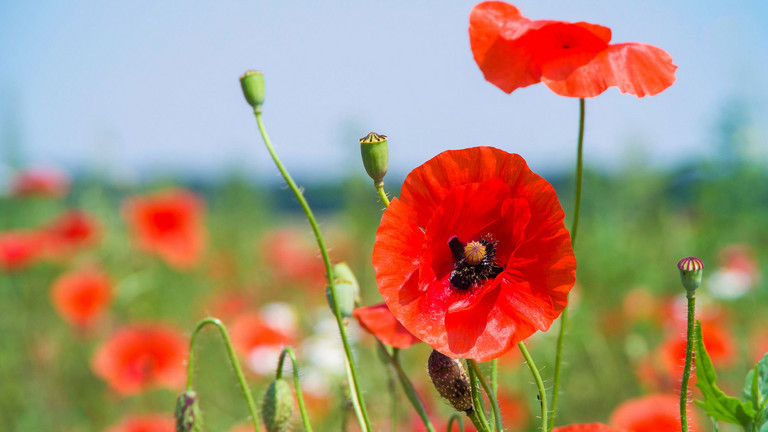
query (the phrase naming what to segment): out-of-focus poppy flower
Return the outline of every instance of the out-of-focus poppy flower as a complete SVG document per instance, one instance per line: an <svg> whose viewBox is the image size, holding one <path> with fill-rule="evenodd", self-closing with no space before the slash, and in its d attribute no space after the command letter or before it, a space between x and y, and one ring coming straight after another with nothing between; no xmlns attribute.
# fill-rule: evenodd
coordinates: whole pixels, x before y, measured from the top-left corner
<svg viewBox="0 0 768 432"><path fill-rule="evenodd" d="M0 270L7 272L22 270L34 262L42 253L44 244L42 236L38 232L20 230L0 232Z"/></svg>
<svg viewBox="0 0 768 432"><path fill-rule="evenodd" d="M70 210L60 215L50 223L42 230L46 245L46 253L51 256L56 257L68 257L73 253L92 246L98 243L101 234L99 225L94 217L83 211L79 210Z"/></svg>
<svg viewBox="0 0 768 432"><path fill-rule="evenodd" d="M203 303L204 315L218 318L225 322L229 322L233 318L253 309L256 304L256 290L217 290Z"/></svg>
<svg viewBox="0 0 768 432"><path fill-rule="evenodd" d="M147 252L156 254L162 258L170 265L176 268L189 268L195 265L203 252L206 240L206 234L203 224L203 204L201 199L189 190L173 189L151 195L132 197L124 203L123 214L134 234L140 248Z"/></svg>
<svg viewBox="0 0 768 432"><path fill-rule="evenodd" d="M734 244L724 247L718 254L719 267L707 279L704 288L714 296L723 299L732 299L741 297L756 286L760 280L760 270L752 248L745 244Z"/></svg>
<svg viewBox="0 0 768 432"><path fill-rule="evenodd" d="M246 313L235 318L232 323L230 332L234 346L243 356L247 357L247 363L251 370L259 374L274 373L280 353L285 346L294 344L296 340L295 333L289 330L287 325L275 325L258 313Z"/></svg>
<svg viewBox="0 0 768 432"><path fill-rule="evenodd" d="M11 181L10 190L11 195L19 197L30 197L35 196L39 197L58 198L64 197L69 191L69 180L66 175L56 170L48 168L32 168L17 172Z"/></svg>
<svg viewBox="0 0 768 432"><path fill-rule="evenodd" d="M99 347L92 360L92 368L95 374L106 381L117 392L124 395L136 394L153 387L162 386L175 388L183 384L185 376L184 363L186 358L187 350L185 338L174 329L161 325L136 325L120 329Z"/></svg>
<svg viewBox="0 0 768 432"><path fill-rule="evenodd" d="M531 417L525 400L519 395L500 390L497 395L498 402L504 427L510 430L525 430L528 426Z"/></svg>
<svg viewBox="0 0 768 432"><path fill-rule="evenodd" d="M272 271L278 282L283 283L294 283L310 288L318 288L317 292L322 292L319 288L324 287L327 283L324 264L315 243L311 242L302 232L295 229L280 229L268 233L259 243L258 247L264 260Z"/></svg>
<svg viewBox="0 0 768 432"><path fill-rule="evenodd" d="M736 348L733 341L735 340L734 336L719 322L707 321L701 321L702 336L704 344L712 362L719 367L727 367L733 364L736 358ZM660 347L660 352L665 371L668 375L678 381L682 376L686 352L686 339L684 333L676 333L667 339Z"/></svg>
<svg viewBox="0 0 768 432"><path fill-rule="evenodd" d="M574 286L576 263L570 243L570 236L563 224L564 215L552 185L529 169L522 157L489 147L478 147L462 150L444 152L412 171L405 180L400 197L393 200L383 215L373 250L373 260L378 288L395 317L415 336L445 355L485 361L498 357L538 330L546 331L566 305L568 292Z"/></svg>
<svg viewBox="0 0 768 432"><path fill-rule="evenodd" d="M108 306L112 299L112 284L108 276L102 272L92 268L84 268L61 275L54 281L51 291L51 299L55 309L64 320L73 325L81 328L88 327L97 322Z"/></svg>
<svg viewBox="0 0 768 432"><path fill-rule="evenodd" d="M633 323L641 321L658 321L661 307L659 301L649 289L645 287L638 287L630 290L623 298L621 312L624 320Z"/></svg>
<svg viewBox="0 0 768 432"><path fill-rule="evenodd" d="M623 429L629 432L680 432L681 428L680 421L679 397L671 394L654 394L638 398L628 400L616 407L611 416L610 423L618 429ZM693 432L699 429L696 419L689 411L688 418L689 430Z"/></svg>
<svg viewBox="0 0 768 432"><path fill-rule="evenodd" d="M659 93L674 83L676 67L668 53L658 47L641 43L610 44L611 30L603 26L581 22L574 23L548 20L531 20L523 16L515 6L504 2L490 1L475 5L470 14L469 37L474 58L487 80L509 94L516 89L543 81L551 90L560 95L569 97L586 98L597 96L610 87L617 86L622 93L629 93L640 97Z"/></svg>
<svg viewBox="0 0 768 432"><path fill-rule="evenodd" d="M354 310L353 314L358 320L361 326L376 337L383 343L387 345L402 349L407 348L416 343L421 341L411 334L393 315L385 303L382 303L377 305L365 307L359 307Z"/></svg>
<svg viewBox="0 0 768 432"><path fill-rule="evenodd" d="M554 428L551 432L621 432L611 427L601 423L592 423L588 424L576 424L558 427Z"/></svg>
<svg viewBox="0 0 768 432"><path fill-rule="evenodd" d="M176 430L174 418L168 415L162 414L155 414L153 415L130 416L125 418L117 424L107 429L106 432L175 432Z"/></svg>

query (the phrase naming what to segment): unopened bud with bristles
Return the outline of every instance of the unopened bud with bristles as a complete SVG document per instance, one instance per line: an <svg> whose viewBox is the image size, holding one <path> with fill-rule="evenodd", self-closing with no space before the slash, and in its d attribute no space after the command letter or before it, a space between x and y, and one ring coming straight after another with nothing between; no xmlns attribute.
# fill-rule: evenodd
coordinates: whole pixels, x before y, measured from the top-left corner
<svg viewBox="0 0 768 432"><path fill-rule="evenodd" d="M293 402L293 398L290 386L284 379L276 379L270 383L262 402L261 413L264 424L268 432L284 432L288 430L294 409Z"/></svg>
<svg viewBox="0 0 768 432"><path fill-rule="evenodd" d="M336 294L336 304L334 303L330 285L326 287L326 297L333 312L335 313L337 304L342 318L347 318L351 316L355 308L355 304L359 302L359 284L351 269L345 262L334 265L332 269Z"/></svg>
<svg viewBox="0 0 768 432"><path fill-rule="evenodd" d="M361 148L361 154L366 171L370 177L374 180L374 183L377 187L383 183L383 179L387 172L388 168L388 145L387 136L371 132L359 140Z"/></svg>
<svg viewBox="0 0 768 432"><path fill-rule="evenodd" d="M471 393L471 385L467 374L460 360L451 358L437 351L433 350L428 361L428 369L430 377L435 387L443 398L444 398L458 411L462 411L470 415L474 412Z"/></svg>
<svg viewBox="0 0 768 432"><path fill-rule="evenodd" d="M678 262L678 268L680 272L681 282L690 295L700 286L702 280L704 264L702 260L696 257L686 257Z"/></svg>
<svg viewBox="0 0 768 432"><path fill-rule="evenodd" d="M178 397L175 411L176 425L176 432L202 432L202 417L196 392L192 390L187 390Z"/></svg>

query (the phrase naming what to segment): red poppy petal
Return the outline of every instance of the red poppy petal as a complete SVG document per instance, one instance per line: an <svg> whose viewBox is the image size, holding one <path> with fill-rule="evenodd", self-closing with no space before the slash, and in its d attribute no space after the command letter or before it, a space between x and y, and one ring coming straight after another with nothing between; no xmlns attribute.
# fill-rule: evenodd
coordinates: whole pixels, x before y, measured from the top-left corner
<svg viewBox="0 0 768 432"><path fill-rule="evenodd" d="M552 432L618 432L617 430L611 427L601 423L591 423L589 424L577 424L559 427L553 429Z"/></svg>
<svg viewBox="0 0 768 432"><path fill-rule="evenodd" d="M377 305L368 307L361 307L354 310L353 314L359 321L362 326L385 344L391 346L402 349L407 348L416 343L421 341L411 334L393 315L385 303L382 303Z"/></svg>
<svg viewBox="0 0 768 432"><path fill-rule="evenodd" d="M573 71L589 63L604 50L609 46L604 39L606 31L610 35L610 30L600 26L583 23L576 24L559 21L553 21L534 31L530 31L524 36L520 38L520 43L526 44L535 54L535 61L540 69L543 79L563 79L570 75ZM597 35L592 31L598 31Z"/></svg>
<svg viewBox="0 0 768 432"><path fill-rule="evenodd" d="M557 94L570 97L587 98L596 96L605 91L608 87L615 86L623 93L628 93L640 97L657 94L669 87L675 82L675 71L677 66L673 64L673 59L666 51L651 45L640 43L612 44L589 63L575 70L569 75L562 79L552 79L545 77L541 80Z"/></svg>
<svg viewBox="0 0 768 432"><path fill-rule="evenodd" d="M386 300L389 291L396 291L407 283L409 279L418 270L421 250L424 240L424 233L417 225L413 209L403 204L402 200L394 198L384 214L377 232L372 258L378 285ZM386 290L381 289L386 286Z"/></svg>

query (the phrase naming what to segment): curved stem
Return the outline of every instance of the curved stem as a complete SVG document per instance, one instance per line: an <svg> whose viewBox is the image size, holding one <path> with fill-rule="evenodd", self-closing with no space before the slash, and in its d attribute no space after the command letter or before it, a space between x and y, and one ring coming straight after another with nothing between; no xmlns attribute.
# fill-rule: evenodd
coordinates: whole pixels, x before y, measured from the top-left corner
<svg viewBox="0 0 768 432"><path fill-rule="evenodd" d="M290 357L292 363L293 381L297 399L298 405L305 431L312 432L312 429L306 409L300 384L298 366L294 351L290 346L286 346L281 353L278 363L276 375L276 379L281 379L282 377L283 366L286 355Z"/></svg>
<svg viewBox="0 0 768 432"><path fill-rule="evenodd" d="M468 416L477 430L480 432L488 432L489 428L487 422L483 422L482 418L480 416L478 411L474 411L472 414L468 414Z"/></svg>
<svg viewBox="0 0 768 432"><path fill-rule="evenodd" d="M465 430L463 423L459 414L457 413L453 413L450 418L447 427L446 432L451 432L452 430L452 426L455 420L457 422L459 430L459 432L464 432Z"/></svg>
<svg viewBox="0 0 768 432"><path fill-rule="evenodd" d="M539 372L525 346L521 341L518 346L525 359L528 366L535 380L538 390L541 407L541 411L542 425L541 430L544 432L548 431L548 427L547 396L543 381Z"/></svg>
<svg viewBox="0 0 768 432"><path fill-rule="evenodd" d="M217 327L224 341L230 362L235 372L237 379L247 403L255 430L260 430L258 411L255 403L235 353L225 326L217 318L205 318L199 322L193 331L190 340L186 389L189 391L192 387L192 378L194 370L195 360L195 355L194 346L198 333L207 325L213 325Z"/></svg>
<svg viewBox="0 0 768 432"><path fill-rule="evenodd" d="M390 201L387 196L385 190L384 192L383 182L378 182L375 186L381 200L385 205L387 207L389 207L390 203Z"/></svg>
<svg viewBox="0 0 768 432"><path fill-rule="evenodd" d="M499 432L503 431L503 427L498 402L495 393L484 377L476 361L469 358L467 361L471 369L473 369L488 397L490 401L495 423L495 430Z"/></svg>
<svg viewBox="0 0 768 432"><path fill-rule="evenodd" d="M413 385L402 367L400 363L397 349L390 355L381 341L377 339L377 342L381 351L385 355L397 374L404 391L411 404L424 424L428 432L435 432L434 427L426 412L426 410Z"/></svg>
<svg viewBox="0 0 768 432"><path fill-rule="evenodd" d="M695 290L688 290L687 295L688 304L687 327L687 338L685 364L684 368L680 393L680 405L681 427L681 432L688 432L687 415L688 389L689 379L693 353L694 335L695 296Z"/></svg>
<svg viewBox="0 0 768 432"><path fill-rule="evenodd" d="M336 288L329 255L315 218L304 196L277 155L268 136L262 120L260 108L256 108L254 112L261 135L269 153L281 174L299 202L311 226L323 259L329 283L332 301L334 305L338 304ZM340 333L345 354L352 395L352 401L359 414L358 418L362 432L370 432L371 428L362 394L359 385L350 345L348 340L347 331L340 312L340 307L335 307L334 313Z"/></svg>
<svg viewBox="0 0 768 432"><path fill-rule="evenodd" d="M575 195L574 215L571 230L571 244L574 248L577 235L582 195L583 161L583 145L585 118L585 101L582 97L579 101L580 110L577 152L577 157ZM563 343L568 321L568 307L566 305L561 314L559 331L557 340L555 366L554 374L552 407L551 418L553 427L555 420L559 396L559 392L562 364L562 357Z"/></svg>
<svg viewBox="0 0 768 432"><path fill-rule="evenodd" d="M475 369L470 366L467 371L470 381L471 394L473 402L474 412L470 416L474 424L475 422L473 416L477 416L477 421L482 425L482 429L478 428L479 431L491 431L491 428L486 418L484 406L478 387L478 377L476 376Z"/></svg>

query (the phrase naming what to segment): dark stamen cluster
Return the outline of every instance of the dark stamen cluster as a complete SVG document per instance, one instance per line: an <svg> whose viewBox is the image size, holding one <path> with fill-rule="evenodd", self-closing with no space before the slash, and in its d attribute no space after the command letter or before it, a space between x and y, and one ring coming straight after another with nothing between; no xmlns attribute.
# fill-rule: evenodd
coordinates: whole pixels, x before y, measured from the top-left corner
<svg viewBox="0 0 768 432"><path fill-rule="evenodd" d="M460 290L466 290L479 283L489 279L493 279L505 269L495 261L495 256L497 241L493 240L490 235L486 235L479 241L486 247L486 254L482 261L476 265L472 265L468 263L465 257L464 250L465 244L460 241L456 235L449 240L448 245L451 250L454 261L454 266L449 279L453 287Z"/></svg>

